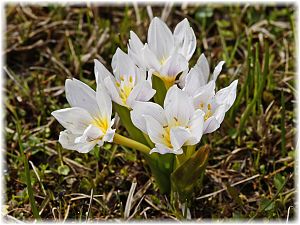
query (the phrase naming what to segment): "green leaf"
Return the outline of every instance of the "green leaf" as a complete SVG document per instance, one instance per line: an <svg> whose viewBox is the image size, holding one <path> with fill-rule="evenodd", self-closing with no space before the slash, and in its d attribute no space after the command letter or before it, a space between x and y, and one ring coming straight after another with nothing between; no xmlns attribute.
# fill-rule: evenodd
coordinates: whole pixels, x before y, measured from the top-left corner
<svg viewBox="0 0 300 225"><path fill-rule="evenodd" d="M143 154L146 160L156 181L161 193L170 193L170 173L172 172L173 158L173 154L158 155L158 153L154 153L152 154ZM137 128L133 124L130 117L130 112L128 108L121 106L117 104L114 104L114 107L120 118L122 124L126 129L132 139L139 142L149 146L149 144L143 133Z"/></svg>
<svg viewBox="0 0 300 225"><path fill-rule="evenodd" d="M167 154L161 155L157 153L153 153L150 155L143 154L151 170L153 176L160 190L161 194L170 193L171 189L170 175L173 169L173 166L174 154Z"/></svg>
<svg viewBox="0 0 300 225"><path fill-rule="evenodd" d="M130 136L130 137L136 141L140 142L147 145L148 144L143 134L139 129L134 126L131 120L130 114L130 110L127 108L118 104L114 103L114 108L116 112L117 112L120 118L122 124L126 129Z"/></svg>
<svg viewBox="0 0 300 225"><path fill-rule="evenodd" d="M273 201L272 203L272 200L271 200L264 198L262 200L261 198L260 205L260 210L266 211L270 211L270 210L274 209L275 205Z"/></svg>
<svg viewBox="0 0 300 225"><path fill-rule="evenodd" d="M204 172L207 163L210 150L210 146L206 145L202 147L197 151L188 159L179 166L171 175L171 177L172 191L178 193L180 198L182 201L190 197L190 195L193 190L193 189L197 182L197 178L198 180Z"/></svg>
<svg viewBox="0 0 300 225"><path fill-rule="evenodd" d="M158 77L154 75L152 77L152 83L153 89L157 90L156 91L156 95L155 93L154 98L155 103L159 104L159 105L163 106L166 93L167 93L167 90L163 81Z"/></svg>
<svg viewBox="0 0 300 225"><path fill-rule="evenodd" d="M276 174L274 177L274 184L277 190L277 191L281 190L281 189L283 186L285 182L285 177L280 174Z"/></svg>
<svg viewBox="0 0 300 225"><path fill-rule="evenodd" d="M65 176L69 174L70 170L68 166L66 165L61 165L60 167L59 165L57 172L58 170L58 174L62 175L66 175Z"/></svg>

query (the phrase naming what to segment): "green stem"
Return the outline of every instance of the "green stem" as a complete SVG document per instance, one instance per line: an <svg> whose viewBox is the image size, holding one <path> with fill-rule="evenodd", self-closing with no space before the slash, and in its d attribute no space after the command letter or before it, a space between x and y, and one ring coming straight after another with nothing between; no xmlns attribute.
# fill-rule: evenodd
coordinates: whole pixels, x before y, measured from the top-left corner
<svg viewBox="0 0 300 225"><path fill-rule="evenodd" d="M147 146L139 142L133 140L129 138L128 138L116 133L114 136L113 142L115 143L123 146L132 148L137 150L143 153L148 154L150 154L149 153L151 149Z"/></svg>
<svg viewBox="0 0 300 225"><path fill-rule="evenodd" d="M23 159L25 172L26 179L26 183L28 192L29 199L31 206L33 214L36 220L40 221L41 219L38 210L36 206L31 183L31 179L29 167L28 161L26 156L24 152L23 146L21 140L21 129L19 124L16 118L16 125L18 136L18 142L21 154Z"/></svg>
<svg viewBox="0 0 300 225"><path fill-rule="evenodd" d="M187 145L186 152L186 159L190 158L193 154L195 151L196 145L189 145L188 147Z"/></svg>

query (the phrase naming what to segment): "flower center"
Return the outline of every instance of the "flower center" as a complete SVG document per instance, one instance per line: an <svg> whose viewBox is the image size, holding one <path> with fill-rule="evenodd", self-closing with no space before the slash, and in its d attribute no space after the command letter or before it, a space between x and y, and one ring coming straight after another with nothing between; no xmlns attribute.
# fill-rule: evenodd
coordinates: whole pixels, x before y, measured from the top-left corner
<svg viewBox="0 0 300 225"><path fill-rule="evenodd" d="M210 103L209 102L206 106L206 104L202 102L199 104L199 108L205 112L204 118L204 122L205 121L212 116L213 112L212 114L212 108Z"/></svg>
<svg viewBox="0 0 300 225"><path fill-rule="evenodd" d="M160 78L164 83L167 90L175 83L176 76L173 76L163 75L157 72L155 72L152 74Z"/></svg>
<svg viewBox="0 0 300 225"><path fill-rule="evenodd" d="M130 75L128 80L125 80L123 75L121 76L120 77L120 82L116 81L116 85L119 89L120 90L119 95L123 103L126 105L127 98L128 98L134 86L133 77Z"/></svg>
<svg viewBox="0 0 300 225"><path fill-rule="evenodd" d="M107 129L108 131L109 126L108 121L106 117L102 117L104 118L95 118L92 123L92 125L96 126L97 127L104 133L106 133Z"/></svg>
<svg viewBox="0 0 300 225"><path fill-rule="evenodd" d="M167 125L163 127L164 129L164 131L162 135L163 141L163 142L167 147L172 148L172 146L170 136L170 127Z"/></svg>

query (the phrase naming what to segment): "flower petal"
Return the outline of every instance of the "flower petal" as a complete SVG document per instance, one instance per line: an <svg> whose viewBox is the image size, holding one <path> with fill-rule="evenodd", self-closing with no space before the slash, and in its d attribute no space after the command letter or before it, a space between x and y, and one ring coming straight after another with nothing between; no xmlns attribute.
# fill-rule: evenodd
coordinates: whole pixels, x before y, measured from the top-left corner
<svg viewBox="0 0 300 225"><path fill-rule="evenodd" d="M85 143L94 141L98 141L96 140L99 139L103 136L103 132L97 127L91 124L85 129L85 130L82 135L76 138L75 141L76 144L81 143Z"/></svg>
<svg viewBox="0 0 300 225"><path fill-rule="evenodd" d="M112 112L112 104L110 96L107 93L107 92L102 89L97 89L96 94L96 98L99 108L102 119L104 117L108 119L110 121L111 116Z"/></svg>
<svg viewBox="0 0 300 225"><path fill-rule="evenodd" d="M162 65L159 71L160 75L163 76L174 77L174 80L178 74L188 68L188 63L184 56L180 54L173 54L172 56L168 58L166 62Z"/></svg>
<svg viewBox="0 0 300 225"><path fill-rule="evenodd" d="M180 23L179 22L175 28L174 33L174 39L176 48L178 53L180 53L189 61L193 54L196 48L196 38L195 34L193 30L190 26L188 21L185 17Z"/></svg>
<svg viewBox="0 0 300 225"><path fill-rule="evenodd" d="M117 48L116 52L113 56L111 66L112 64L113 71L116 78L119 82L122 79L126 79L129 80L129 76L131 76L135 78L135 65L129 56L125 53L119 48Z"/></svg>
<svg viewBox="0 0 300 225"><path fill-rule="evenodd" d="M88 142L84 143L75 143L75 139L79 136L74 134L71 131L67 130L60 132L59 138L59 142L62 146L63 148L71 150L75 150L81 153L86 153L92 150L97 143L97 141Z"/></svg>
<svg viewBox="0 0 300 225"><path fill-rule="evenodd" d="M147 133L149 136L149 137L153 143L158 143L163 144L163 135L164 131L163 129L163 125L160 123L155 119L151 116L147 115L143 115L144 118L146 122Z"/></svg>
<svg viewBox="0 0 300 225"><path fill-rule="evenodd" d="M145 133L147 133L147 129L146 122L144 115L147 115L152 117L156 119L160 124L165 125L166 125L167 121L166 122L165 114L163 108L159 105L155 103L151 102L136 102L134 105L133 109L130 113L133 124L139 129Z"/></svg>
<svg viewBox="0 0 300 225"><path fill-rule="evenodd" d="M84 109L77 107L72 107L74 108L69 108L57 110L51 113L62 126L68 130L75 134L82 134L87 127L92 121L93 119L88 112Z"/></svg>
<svg viewBox="0 0 300 225"><path fill-rule="evenodd" d="M218 91L215 96L216 103L222 105L220 104L225 104L226 106L226 111L230 110L229 109L233 104L236 98L236 92L238 81L239 80L234 80L229 86Z"/></svg>
<svg viewBox="0 0 300 225"><path fill-rule="evenodd" d="M195 111L193 116L189 122L189 124L188 126L192 136L186 143L186 145L194 145L200 142L201 139L203 134L204 122L204 117L205 113L201 110L199 109Z"/></svg>
<svg viewBox="0 0 300 225"><path fill-rule="evenodd" d="M194 107L193 105L192 98L188 96L185 92L181 90L175 85L173 85L168 91L165 98L164 103L164 107L166 115L168 122L169 125L181 126L185 126L189 123L188 122L193 115L194 111Z"/></svg>
<svg viewBox="0 0 300 225"><path fill-rule="evenodd" d="M228 110L227 111L227 106L223 104L223 105L218 106L215 110L215 111L213 115L221 125L222 121L223 122L225 115Z"/></svg>
<svg viewBox="0 0 300 225"><path fill-rule="evenodd" d="M142 49L141 52L141 54L145 61L145 65L149 71L149 69L154 69L155 71L159 71L161 65L159 61L155 55L150 49L147 43L146 43Z"/></svg>
<svg viewBox="0 0 300 225"><path fill-rule="evenodd" d="M222 62L219 62L217 66L215 68L213 74L212 79L216 81L218 77L218 76L220 73L222 69L223 64L224 66L225 61L220 61Z"/></svg>
<svg viewBox="0 0 300 225"><path fill-rule="evenodd" d="M101 62L95 59L94 60L94 72L97 85L97 89L99 87L103 87L105 86L104 81L105 78L108 77L113 77L112 75Z"/></svg>
<svg viewBox="0 0 300 225"><path fill-rule="evenodd" d="M148 81L145 80L141 82L134 87L127 99L127 105L132 108L136 101L148 101L153 97L156 92L157 91L153 89Z"/></svg>
<svg viewBox="0 0 300 225"><path fill-rule="evenodd" d="M189 71L189 68L187 68L187 69L183 71L179 78L179 79L178 83L179 87L183 89L185 87L186 83L187 75Z"/></svg>
<svg viewBox="0 0 300 225"><path fill-rule="evenodd" d="M65 88L66 96L67 100L72 107L79 107L85 109L93 116L98 116L99 114L99 110L96 99L96 92L87 85L80 81L74 78L72 79L67 79L65 83Z"/></svg>
<svg viewBox="0 0 300 225"><path fill-rule="evenodd" d="M137 65L142 68L145 68L146 66L144 59L141 53L141 51L144 46L144 45L136 34L132 31L130 31L130 38L128 44L128 54L134 62Z"/></svg>
<svg viewBox="0 0 300 225"><path fill-rule="evenodd" d="M200 86L204 86L208 81L210 73L209 65L207 60L204 54L201 54L195 66L191 69L190 73L192 73L191 76L198 76L199 82L200 82Z"/></svg>
<svg viewBox="0 0 300 225"><path fill-rule="evenodd" d="M181 147L186 143L187 139L188 141L191 137L191 133L186 128L182 127L172 127L170 131L170 137L171 143L173 147L173 150L177 150L182 148Z"/></svg>
<svg viewBox="0 0 300 225"><path fill-rule="evenodd" d="M173 36L171 31L165 23L161 20L159 18L155 17L156 18L153 18L149 26L148 33L148 38L147 38L149 46L151 50L157 57L159 61L163 61L169 57L174 49L174 41Z"/></svg>
<svg viewBox="0 0 300 225"><path fill-rule="evenodd" d="M197 108L202 103L209 103L213 98L215 94L215 81L211 80L208 84L205 85L197 91L194 92L198 93L193 97L194 106Z"/></svg>
<svg viewBox="0 0 300 225"><path fill-rule="evenodd" d="M102 141L103 140L105 142L113 142L113 138L115 134L115 131L117 130L113 129L108 129L103 137ZM111 123L112 125L112 122Z"/></svg>
<svg viewBox="0 0 300 225"><path fill-rule="evenodd" d="M105 78L104 82L107 90L112 100L118 104L121 105L125 106L121 99L119 94L118 89L114 81L109 77L108 77L106 78Z"/></svg>
<svg viewBox="0 0 300 225"><path fill-rule="evenodd" d="M173 149L169 148L164 145L160 144L156 144L155 147L156 148L154 148L150 151L150 155L151 154L155 152L162 154L168 154L166 153L177 154L182 154L183 152L183 150L181 149L179 149L175 151Z"/></svg>
<svg viewBox="0 0 300 225"><path fill-rule="evenodd" d="M218 129L220 126L220 124L214 116L212 116L208 118L204 123L203 134L211 133Z"/></svg>

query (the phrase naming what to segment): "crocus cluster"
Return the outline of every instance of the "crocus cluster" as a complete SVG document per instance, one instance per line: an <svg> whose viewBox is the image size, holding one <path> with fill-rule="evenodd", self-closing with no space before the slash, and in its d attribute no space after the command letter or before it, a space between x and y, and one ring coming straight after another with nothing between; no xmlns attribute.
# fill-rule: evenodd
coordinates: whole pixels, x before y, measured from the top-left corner
<svg viewBox="0 0 300 225"><path fill-rule="evenodd" d="M97 87L95 91L87 85L76 79L67 79L65 85L66 96L71 108L54 111L52 114L65 129L60 133L59 141L64 148L84 153L91 151L95 145L101 146L106 142L113 142L117 132L112 128L115 122L112 118L112 102L126 108L129 112L132 124L142 132L151 141L151 154L155 152L162 154L170 153L177 154L183 154L186 146L195 146L200 142L202 135L216 131L220 126L226 113L234 103L236 96L237 80L233 81L230 85L216 92L216 81L225 61L220 62L211 73L209 64L204 54L200 56L196 64L189 70L189 61L196 50L196 37L187 19L182 20L175 28L173 33L161 19L156 17L151 21L148 31L147 42L143 43L134 32L130 30L130 37L127 53L118 48L113 56L111 64L111 73L99 60L94 60L94 70ZM159 104L153 100L160 90L153 87L154 76L162 81L166 90L163 104Z"/></svg>

